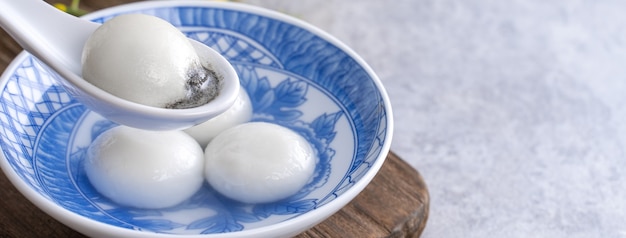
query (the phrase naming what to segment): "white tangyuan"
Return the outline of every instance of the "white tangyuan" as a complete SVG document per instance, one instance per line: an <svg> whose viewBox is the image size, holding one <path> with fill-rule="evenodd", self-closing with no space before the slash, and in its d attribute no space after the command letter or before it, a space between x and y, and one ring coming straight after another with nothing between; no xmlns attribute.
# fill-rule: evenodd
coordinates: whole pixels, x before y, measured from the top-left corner
<svg viewBox="0 0 626 238"><path fill-rule="evenodd" d="M249 121L252 116L252 105L249 97L246 91L242 88L240 88L239 96L233 105L225 112L205 122L190 128L183 130L193 137L200 144L202 148L205 148L211 140L221 132L232 127Z"/></svg>
<svg viewBox="0 0 626 238"><path fill-rule="evenodd" d="M204 67L197 53L187 37L179 30L168 22L157 17L140 14L127 14L117 16L103 23L89 38L85 44L82 56L83 78L95 86L116 96L133 102L155 107L168 108L188 108L202 105L213 99L219 92L219 77L215 72Z"/></svg>
<svg viewBox="0 0 626 238"><path fill-rule="evenodd" d="M204 158L202 149L193 138L180 131L147 131L124 126L119 126L104 132L95 139L89 147L84 166L88 179L97 191L106 197L122 205L143 208L163 208L176 205L192 196L201 186L204 181L203 170Z"/></svg>
<svg viewBox="0 0 626 238"><path fill-rule="evenodd" d="M264 203L279 200L297 193L310 179L314 171L316 163L316 156L309 142L300 135L289 129L275 124L260 122L250 122L233 127L221 133L211 141L205 150L205 176L210 185L219 192L228 197L246 203Z"/></svg>

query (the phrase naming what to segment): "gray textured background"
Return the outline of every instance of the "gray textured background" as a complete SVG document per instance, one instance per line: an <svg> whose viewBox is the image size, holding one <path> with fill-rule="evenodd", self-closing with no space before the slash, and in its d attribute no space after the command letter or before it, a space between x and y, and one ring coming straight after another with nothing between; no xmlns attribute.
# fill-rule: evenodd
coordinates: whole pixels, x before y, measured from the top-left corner
<svg viewBox="0 0 626 238"><path fill-rule="evenodd" d="M259 1L244 1L293 15L323 29L347 44L365 59L379 75L390 95L394 109L396 127L392 149L422 173L429 187L432 201L429 221L422 237L626 237L626 161L624 149L626 130L626 1L451 0L342 1L338 0L312 1L263 0Z"/></svg>

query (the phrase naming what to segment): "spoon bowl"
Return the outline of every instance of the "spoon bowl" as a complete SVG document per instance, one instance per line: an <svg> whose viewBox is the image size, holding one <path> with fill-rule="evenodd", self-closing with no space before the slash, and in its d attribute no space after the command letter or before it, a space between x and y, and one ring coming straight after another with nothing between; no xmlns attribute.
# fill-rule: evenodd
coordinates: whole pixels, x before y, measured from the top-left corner
<svg viewBox="0 0 626 238"><path fill-rule="evenodd" d="M198 107L183 109L170 109L148 106L126 100L113 95L91 84L82 78L81 60L83 47L88 37L101 25L69 15L40 0L22 0L18 1L0 0L3 6L0 10L0 26L6 31L27 51L36 57L61 76L58 81L72 96L91 110L116 123L137 128L151 130L178 130L188 128L208 120L226 111L234 102L238 96L240 86L238 76L231 64L217 52L204 44L190 39L203 63L210 62L214 70L223 77L223 84L218 96L208 103Z"/></svg>

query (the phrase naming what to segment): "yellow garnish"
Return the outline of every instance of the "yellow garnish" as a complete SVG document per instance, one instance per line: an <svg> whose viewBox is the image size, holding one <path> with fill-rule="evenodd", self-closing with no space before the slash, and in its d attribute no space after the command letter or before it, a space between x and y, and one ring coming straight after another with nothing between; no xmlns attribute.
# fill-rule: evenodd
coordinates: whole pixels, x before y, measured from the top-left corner
<svg viewBox="0 0 626 238"><path fill-rule="evenodd" d="M62 11L67 12L67 6L64 4L60 3L57 3L53 4L54 7Z"/></svg>
<svg viewBox="0 0 626 238"><path fill-rule="evenodd" d="M79 8L79 4L80 0L72 0L72 1L69 7L66 5L62 3L54 3L53 6L60 10L76 16L81 16L87 13L88 12Z"/></svg>

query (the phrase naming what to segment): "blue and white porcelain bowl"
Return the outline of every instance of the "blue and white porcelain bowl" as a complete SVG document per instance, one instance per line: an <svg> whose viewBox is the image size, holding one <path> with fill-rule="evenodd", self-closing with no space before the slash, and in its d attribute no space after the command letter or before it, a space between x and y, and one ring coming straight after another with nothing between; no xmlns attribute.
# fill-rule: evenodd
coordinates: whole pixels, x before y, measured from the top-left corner
<svg viewBox="0 0 626 238"><path fill-rule="evenodd" d="M117 14L140 13L155 15L169 21L190 37L203 42L223 54L232 64L240 77L241 85L249 94L253 102L254 121L268 121L288 127L303 135L316 149L318 160L314 177L299 193L282 201L266 204L246 205L225 198L206 185L189 200L173 208L157 210L145 210L122 207L99 195L89 183L82 166L86 149L95 136L115 124L88 110L68 94L58 82L59 76L27 53L20 54L6 70L0 81L0 145L4 155L0 163L4 172L16 187L33 203L56 219L84 234L96 237L216 237L275 237L295 235L319 223L343 207L365 188L382 165L390 147L393 128L390 103L382 84L372 70L357 54L328 34L304 22L276 12L241 4L200 1L157 1L129 4L107 9L90 14L86 18L102 23Z"/></svg>

